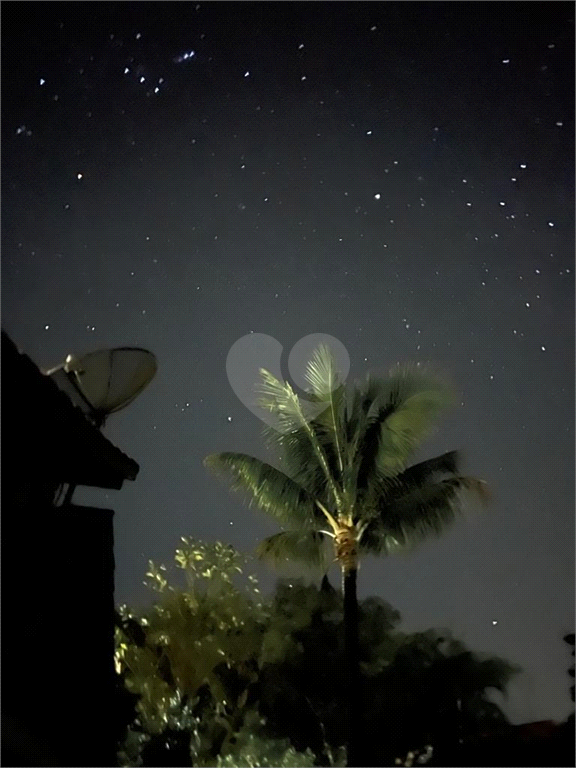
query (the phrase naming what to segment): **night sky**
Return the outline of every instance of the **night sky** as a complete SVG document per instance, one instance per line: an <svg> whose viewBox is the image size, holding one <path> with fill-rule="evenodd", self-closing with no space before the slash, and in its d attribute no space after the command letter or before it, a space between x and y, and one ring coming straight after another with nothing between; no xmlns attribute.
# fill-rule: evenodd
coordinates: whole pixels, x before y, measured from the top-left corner
<svg viewBox="0 0 576 768"><path fill-rule="evenodd" d="M397 361L431 362L448 373L461 395L414 461L461 448L466 472L489 482L495 502L407 556L362 561L358 596L379 595L401 611L406 631L447 627L474 650L498 654L524 667L503 707L514 722L564 718L571 710L567 670L572 660L561 637L574 629L574 201L574 3L4 3L3 8L2 214L2 325L19 347L44 369L63 363L67 354L117 346L142 346L158 356L158 375L138 400L108 420L104 434L141 465L139 477L118 492L78 488L73 501L115 509L116 601L139 605L152 598L142 584L148 559L169 564L181 535L229 542L245 552L277 529L273 521L247 507L201 465L209 452L240 451L266 458L260 422L237 398L228 381L225 362L232 344L252 331L276 338L287 353L304 335L328 334L339 340L350 356L352 381L371 371L386 372ZM266 591L277 576L258 565Z"/></svg>

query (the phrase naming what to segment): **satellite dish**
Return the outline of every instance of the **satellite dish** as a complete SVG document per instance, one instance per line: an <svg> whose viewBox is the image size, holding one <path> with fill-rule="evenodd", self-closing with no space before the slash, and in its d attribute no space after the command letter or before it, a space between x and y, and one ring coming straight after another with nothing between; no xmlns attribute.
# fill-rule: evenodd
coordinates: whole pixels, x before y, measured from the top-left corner
<svg viewBox="0 0 576 768"><path fill-rule="evenodd" d="M75 405L81 408L89 419L99 428L103 426L109 414L121 410L134 400L153 378L157 370L157 360L151 352L140 348L123 347L93 351L79 358L69 354L63 364L45 372L63 390L69 395Z"/></svg>

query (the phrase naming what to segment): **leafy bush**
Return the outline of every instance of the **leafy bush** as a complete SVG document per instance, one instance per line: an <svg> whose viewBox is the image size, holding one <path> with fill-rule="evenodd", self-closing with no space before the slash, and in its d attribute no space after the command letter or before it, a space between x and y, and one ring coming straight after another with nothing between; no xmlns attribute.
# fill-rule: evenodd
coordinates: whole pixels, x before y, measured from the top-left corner
<svg viewBox="0 0 576 768"><path fill-rule="evenodd" d="M244 573L250 559L220 542L210 545L184 537L174 561L186 580L182 588L171 585L166 567L149 564L148 584L157 594L155 605L138 615L123 605L119 610L121 621L116 634L116 664L128 691L137 696L136 714L119 753L120 765L270 766L345 765L344 733L345 677L343 673L342 596L325 578L320 587L279 579L274 595L263 601L254 575ZM401 615L380 598L369 598L360 604L360 643L366 748L373 764L393 764L399 756L449 742L507 720L499 708L486 697L489 687L503 691L515 668L501 659L479 657L445 632L401 633L397 628Z"/></svg>

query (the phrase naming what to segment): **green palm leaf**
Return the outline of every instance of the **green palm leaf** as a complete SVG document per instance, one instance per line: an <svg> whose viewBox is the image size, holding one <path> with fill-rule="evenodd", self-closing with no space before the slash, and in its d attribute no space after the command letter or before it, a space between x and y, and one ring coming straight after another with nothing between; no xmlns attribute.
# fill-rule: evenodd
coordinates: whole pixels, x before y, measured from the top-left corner
<svg viewBox="0 0 576 768"><path fill-rule="evenodd" d="M394 492L400 494L395 498L381 499L378 517L374 517L368 524L361 543L364 550L373 554L387 553L402 548L410 548L432 535L440 535L462 512L462 491L472 492L485 504L489 498L486 482L473 478L457 476L445 479L439 482L411 487L405 485L405 492L401 494L397 485Z"/></svg>
<svg viewBox="0 0 576 768"><path fill-rule="evenodd" d="M204 461L205 466L218 475L226 475L232 479L231 488L236 491L246 491L249 495L249 506L254 505L262 511L270 515L282 525L299 526L308 530L318 527L319 514L313 498L307 490L276 468L256 458L244 454L227 452L208 456Z"/></svg>
<svg viewBox="0 0 576 768"><path fill-rule="evenodd" d="M324 574L330 566L334 558L334 552L328 537L317 531L288 530L279 533L262 540L256 550L257 555L264 561L277 568L281 568L291 561L296 561Z"/></svg>
<svg viewBox="0 0 576 768"><path fill-rule="evenodd" d="M262 395L258 402L261 406L271 412L276 418L279 435L278 440L281 444L285 436L294 435L301 431L302 437L306 437L314 454L314 459L321 469L326 483L330 491L331 500L338 508L341 503L341 499L324 445L320 442L318 434L311 425L312 420L326 407L322 404L311 400L301 400L294 391L289 383L281 382L267 370L261 368L262 383L258 389Z"/></svg>
<svg viewBox="0 0 576 768"><path fill-rule="evenodd" d="M278 430L282 432L291 432L305 426L318 411L318 407L314 404L305 400L301 400L288 382L279 381L274 375L264 369L260 369L262 381L257 390L261 395L257 403L276 417Z"/></svg>
<svg viewBox="0 0 576 768"><path fill-rule="evenodd" d="M382 476L391 480L405 469L408 460L431 430L436 415L454 400L450 387L430 371L409 365L393 367L388 379L368 377L364 387L355 389L348 407L347 447L343 483L347 495L356 507L371 507L371 500L380 490Z"/></svg>
<svg viewBox="0 0 576 768"><path fill-rule="evenodd" d="M335 456L338 473L341 474L343 469L343 460L342 453L345 436L342 432L343 410L345 395L345 389L342 384L335 360L329 348L322 344L315 352L309 362L306 374L306 378L312 389L312 393L317 401L327 404L327 408L319 414L316 420L318 425L323 427L332 439L332 445Z"/></svg>
<svg viewBox="0 0 576 768"><path fill-rule="evenodd" d="M308 490L310 494L324 503L328 504L332 501L327 492L326 477L322 465L318 462L316 452L308 431L302 428L291 432L280 432L272 427L265 427L263 431L267 444L277 449L281 469L296 482ZM312 423L311 427L314 432L314 439L318 441L319 446L326 456L329 467L334 467L330 455L330 445L321 432Z"/></svg>
<svg viewBox="0 0 576 768"><path fill-rule="evenodd" d="M427 459L417 464L412 465L400 474L397 479L407 487L414 485L420 485L442 474L453 474L458 472L460 457L459 451L450 451L433 458Z"/></svg>
<svg viewBox="0 0 576 768"><path fill-rule="evenodd" d="M434 458L428 459L409 467L402 472L394 476L389 476L379 471L373 471L367 480L365 493L362 498L362 503L364 507L371 510L381 507L384 502L389 503L414 489L438 480L446 476L459 475L459 452L451 451Z"/></svg>
<svg viewBox="0 0 576 768"><path fill-rule="evenodd" d="M389 476L396 474L404 469L408 460L425 438L430 436L436 417L453 402L453 396L449 386L431 373L409 365L399 366L392 370L388 381L384 383L374 403L375 416L369 419L369 426L380 428L375 437L374 466Z"/></svg>
<svg viewBox="0 0 576 768"><path fill-rule="evenodd" d="M339 388L342 382L336 364L334 357L329 347L325 345L321 345L314 352L308 364L305 376L311 387L311 391L320 398L330 399L335 391Z"/></svg>

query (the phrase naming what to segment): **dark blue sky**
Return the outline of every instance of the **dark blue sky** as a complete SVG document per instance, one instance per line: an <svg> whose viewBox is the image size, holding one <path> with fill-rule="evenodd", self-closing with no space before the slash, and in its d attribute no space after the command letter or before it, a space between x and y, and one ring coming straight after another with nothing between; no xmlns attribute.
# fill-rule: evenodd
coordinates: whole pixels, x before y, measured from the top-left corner
<svg viewBox="0 0 576 768"><path fill-rule="evenodd" d="M253 331L275 337L287 353L300 338L316 332L333 335L350 355L352 380L401 360L430 361L448 372L462 397L415 460L456 448L464 451L466 471L489 482L495 503L408 556L363 562L359 580L360 598L377 593L401 611L407 630L446 626L475 650L496 653L526 668L511 688L506 710L515 722L565 717L570 710L567 648L561 637L574 628L574 204L573 3L3 3L3 112L2 323L18 346L44 368L59 364L67 354L114 346L142 346L156 353L160 370L150 387L126 410L109 418L105 434L142 466L138 479L117 493L79 489L74 501L115 508L117 601L136 603L149 599L142 584L147 559L169 563L181 535L228 541L244 551L275 530L273 522L246 508L202 467L202 458L213 451L236 450L264 457L260 421L237 399L226 377L226 357L234 341ZM258 567L269 587L274 577Z"/></svg>

